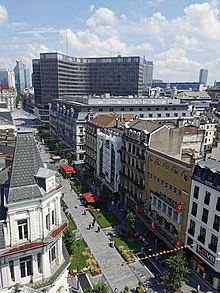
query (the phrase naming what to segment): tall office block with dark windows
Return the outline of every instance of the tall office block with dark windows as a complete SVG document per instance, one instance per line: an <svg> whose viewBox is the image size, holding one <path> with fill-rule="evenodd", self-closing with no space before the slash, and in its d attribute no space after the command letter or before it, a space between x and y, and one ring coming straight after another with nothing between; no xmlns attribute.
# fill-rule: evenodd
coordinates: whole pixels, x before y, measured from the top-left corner
<svg viewBox="0 0 220 293"><path fill-rule="evenodd" d="M206 84L207 84L208 74L208 70L206 69L201 69L200 72L199 79L199 83Z"/></svg>
<svg viewBox="0 0 220 293"><path fill-rule="evenodd" d="M153 76L153 69L154 65L152 61L145 61L144 68L144 72L143 83L145 87L150 87L152 86Z"/></svg>
<svg viewBox="0 0 220 293"><path fill-rule="evenodd" d="M141 95L143 83L144 67L146 63L145 59L136 56L128 57L123 57L119 56L115 57L85 58L76 58L58 53L40 53L40 59L33 60L33 84L35 91L35 104L47 105L52 99L65 96L88 95L100 95L106 93L110 93L110 95L118 95L122 96L131 95Z"/></svg>

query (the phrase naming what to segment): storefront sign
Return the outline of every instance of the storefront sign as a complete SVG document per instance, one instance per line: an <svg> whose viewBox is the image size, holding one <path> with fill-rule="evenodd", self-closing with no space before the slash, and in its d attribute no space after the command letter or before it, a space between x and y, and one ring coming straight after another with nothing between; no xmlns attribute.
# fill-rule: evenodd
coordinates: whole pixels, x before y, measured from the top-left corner
<svg viewBox="0 0 220 293"><path fill-rule="evenodd" d="M207 261L214 266L215 264L215 257L204 248L200 245L198 243L197 248L197 252Z"/></svg>

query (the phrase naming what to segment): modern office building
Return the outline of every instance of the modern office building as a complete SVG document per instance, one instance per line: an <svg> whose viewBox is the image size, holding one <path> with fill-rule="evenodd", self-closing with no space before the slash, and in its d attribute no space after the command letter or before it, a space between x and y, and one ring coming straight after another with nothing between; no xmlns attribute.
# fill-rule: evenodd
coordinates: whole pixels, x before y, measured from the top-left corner
<svg viewBox="0 0 220 293"><path fill-rule="evenodd" d="M152 85L153 75L153 71L154 65L152 61L146 61L144 67L144 76L143 81L144 87L151 87Z"/></svg>
<svg viewBox="0 0 220 293"><path fill-rule="evenodd" d="M61 207L60 203L61 195L61 185L56 179L56 172L45 168L41 160L33 135L29 131L18 132L17 136L13 161L9 186L5 186L4 191L4 197L1 201L0 212L0 292L20 292L19 287L16 291L16 286L26 286L31 289L40 290L37 292L45 292L52 293L68 291L67 276L68 276L69 256L63 244L62 237L63 232L67 226L67 221L65 217L61 212ZM25 292L29 292L28 288Z"/></svg>
<svg viewBox="0 0 220 293"><path fill-rule="evenodd" d="M182 104L179 100L171 99L152 99L141 97L136 98L131 96L126 98L120 97L111 97L108 95L101 97L74 97L66 99L57 99L52 101L50 112L50 128L52 132L61 138L75 151L77 160L84 160L85 127L87 122L99 115L113 113L119 114L122 116L128 113L140 118L147 120L157 120L161 121L168 120L173 120L175 121L182 117L186 121L194 119L188 109L188 104Z"/></svg>
<svg viewBox="0 0 220 293"><path fill-rule="evenodd" d="M220 249L220 240L219 236L220 226L220 162L210 159L200 161L195 167L192 178L188 220L186 238L186 243L191 246L186 252L186 257L190 266L194 270L219 292L220 284L220 259L219 255Z"/></svg>
<svg viewBox="0 0 220 293"><path fill-rule="evenodd" d="M99 95L107 93L114 95L126 96L129 95L141 95L143 86L144 70L149 73L146 60L137 56L125 57L120 56L114 57L84 58L77 58L58 53L40 53L40 59L33 59L33 85L35 92L36 106L40 104L41 105L48 106L52 99L56 99L64 96L89 95ZM148 76L151 80L150 72Z"/></svg>
<svg viewBox="0 0 220 293"><path fill-rule="evenodd" d="M26 66L22 60L16 60L16 65L14 69L15 79L15 85L18 93L21 94L22 94L25 88L29 88L30 86L30 76L29 69L26 68Z"/></svg>
<svg viewBox="0 0 220 293"><path fill-rule="evenodd" d="M202 84L206 84L207 86L208 74L208 70L206 69L202 69L200 70L199 79L199 83Z"/></svg>

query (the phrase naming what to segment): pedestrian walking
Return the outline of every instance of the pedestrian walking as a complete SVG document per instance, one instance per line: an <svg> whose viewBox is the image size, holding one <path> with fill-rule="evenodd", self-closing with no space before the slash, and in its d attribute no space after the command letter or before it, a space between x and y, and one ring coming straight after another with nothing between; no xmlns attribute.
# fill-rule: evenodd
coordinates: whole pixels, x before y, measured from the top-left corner
<svg viewBox="0 0 220 293"><path fill-rule="evenodd" d="M96 221L95 218L94 218L92 222L92 227L94 227Z"/></svg>
<svg viewBox="0 0 220 293"><path fill-rule="evenodd" d="M87 213L86 208L83 213L83 215L86 215L86 211Z"/></svg>
<svg viewBox="0 0 220 293"><path fill-rule="evenodd" d="M198 283L196 292L199 293L200 291L200 285Z"/></svg>
<svg viewBox="0 0 220 293"><path fill-rule="evenodd" d="M97 232L100 232L100 226L97 227Z"/></svg>
<svg viewBox="0 0 220 293"><path fill-rule="evenodd" d="M75 206L76 210L78 206L76 204Z"/></svg>
<svg viewBox="0 0 220 293"><path fill-rule="evenodd" d="M88 228L90 231L91 227L91 224L89 224Z"/></svg>

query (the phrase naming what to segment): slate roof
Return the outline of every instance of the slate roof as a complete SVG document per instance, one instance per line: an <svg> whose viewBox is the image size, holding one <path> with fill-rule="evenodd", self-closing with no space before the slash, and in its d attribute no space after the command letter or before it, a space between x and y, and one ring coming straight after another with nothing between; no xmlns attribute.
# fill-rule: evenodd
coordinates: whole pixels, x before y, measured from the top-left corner
<svg viewBox="0 0 220 293"><path fill-rule="evenodd" d="M151 133L166 124L164 123L160 123L147 120L142 120L136 119L128 124L128 127L135 130L144 130L148 132L149 133Z"/></svg>
<svg viewBox="0 0 220 293"><path fill-rule="evenodd" d="M0 117L2 120L6 120L11 122L13 125L13 119L11 113L8 109L2 108L0 106Z"/></svg>
<svg viewBox="0 0 220 293"><path fill-rule="evenodd" d="M36 175L40 167L44 167L32 133L33 132L27 131L19 131L17 134L14 156L13 160L9 191L8 200L9 203L12 202L39 197L42 195L40 189L36 183L35 175Z"/></svg>
<svg viewBox="0 0 220 293"><path fill-rule="evenodd" d="M211 170L212 172L216 172L220 173L220 162L212 159L208 159L201 161L196 164L198 165L202 168L207 168Z"/></svg>

